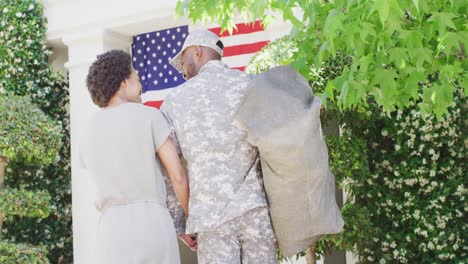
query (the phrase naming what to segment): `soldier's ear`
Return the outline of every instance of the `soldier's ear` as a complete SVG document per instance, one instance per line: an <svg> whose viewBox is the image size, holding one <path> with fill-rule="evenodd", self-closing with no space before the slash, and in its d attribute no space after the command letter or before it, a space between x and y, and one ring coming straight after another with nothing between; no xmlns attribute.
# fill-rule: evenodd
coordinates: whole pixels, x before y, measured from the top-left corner
<svg viewBox="0 0 468 264"><path fill-rule="evenodd" d="M201 46L195 46L195 49L194 49L196 57L199 58L201 58L202 54L202 50Z"/></svg>

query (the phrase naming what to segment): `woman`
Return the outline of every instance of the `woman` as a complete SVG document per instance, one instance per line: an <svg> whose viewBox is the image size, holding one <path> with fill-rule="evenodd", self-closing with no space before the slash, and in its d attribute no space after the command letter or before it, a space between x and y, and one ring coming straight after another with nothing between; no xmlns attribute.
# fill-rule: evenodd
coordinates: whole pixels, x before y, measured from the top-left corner
<svg viewBox="0 0 468 264"><path fill-rule="evenodd" d="M104 264L130 264L172 264L180 262L176 235L172 220L166 207L166 189L161 164L167 173L187 217L189 193L188 181L174 145L169 136L170 132L164 118L159 110L141 105L140 95L142 87L137 74L132 67L130 56L122 51L113 50L98 56L96 61L90 66L86 82L93 102L101 108L91 119L82 137L79 149L80 164L89 171L97 186L97 196L96 205L101 214L97 236L97 254L95 263Z"/></svg>

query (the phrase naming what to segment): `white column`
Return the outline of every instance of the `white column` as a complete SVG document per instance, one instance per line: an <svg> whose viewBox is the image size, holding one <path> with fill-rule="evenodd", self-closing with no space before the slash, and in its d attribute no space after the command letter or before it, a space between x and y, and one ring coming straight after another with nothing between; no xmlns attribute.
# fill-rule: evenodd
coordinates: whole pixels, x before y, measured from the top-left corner
<svg viewBox="0 0 468 264"><path fill-rule="evenodd" d="M69 35L63 37L63 42L68 46L69 60L65 65L69 72L70 100L70 108L72 179L72 200L73 220L74 264L86 264L93 263L93 254L97 225L99 216L94 204L96 189L89 176L85 173L77 168L77 148L80 138L80 134L92 113L99 108L93 104L88 92L86 85L86 78L89 67L96 58L96 55L112 49L120 49L128 52L131 42L125 42L125 39L132 39L109 34L104 30L98 29L91 32L86 32Z"/></svg>

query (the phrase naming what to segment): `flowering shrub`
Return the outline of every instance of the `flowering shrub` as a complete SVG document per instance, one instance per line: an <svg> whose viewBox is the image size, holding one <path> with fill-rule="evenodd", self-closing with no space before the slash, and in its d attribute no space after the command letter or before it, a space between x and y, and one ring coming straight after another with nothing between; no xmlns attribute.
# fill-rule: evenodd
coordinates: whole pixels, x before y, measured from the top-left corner
<svg viewBox="0 0 468 264"><path fill-rule="evenodd" d="M67 111L68 95L67 80L59 73L54 72L48 64L48 57L50 53L46 45L46 21L43 14L43 6L41 1L31 0L1 0L0 5L0 94L15 95L28 95L34 104L38 105L45 113L60 125L62 145L59 154L59 160L54 164L45 166L31 165L20 162L11 162L7 168L6 185L15 188L33 190L47 190L51 197L50 215L43 219L21 218L17 216L7 216L5 220L3 238L17 242L32 244L42 244L46 247L50 263L72 263L71 193L69 129L69 116Z"/></svg>
<svg viewBox="0 0 468 264"><path fill-rule="evenodd" d="M322 117L322 123L332 117L337 118L342 127L342 138L326 138L329 148L331 168L341 186L347 190L353 197L341 208L345 223L344 231L337 235L325 236L319 244L318 252L323 252L331 246L346 249L353 249L358 255L360 263L463 263L467 258L468 246L466 242L468 234L465 221L468 208L465 201L468 191L465 185L468 181L466 157L467 138L465 133L467 129L467 102L461 84L454 82L454 101L449 108L448 114L439 120L432 114L421 115L419 104L423 102L425 86L431 87L439 77L436 71L428 80L419 83L419 99L411 101L409 107L395 111L388 115L372 100L368 99L364 108L343 111L340 102L333 93L327 93L326 80L340 75L344 65L350 65L352 58L338 54L333 59L324 63L321 69L311 69L310 83L316 95L321 96L328 109ZM273 47L282 47L287 44L276 44L274 42L265 48L265 53L270 54L266 63L253 57L247 70L258 69L264 70L288 60L283 58L279 60L271 59L286 53L279 52ZM290 43L290 47L294 48L295 43Z"/></svg>
<svg viewBox="0 0 468 264"><path fill-rule="evenodd" d="M279 39L270 43L263 48L262 51L254 55L246 67L245 71L252 74L258 74L279 65L286 65L292 62L292 58L295 52L297 52L297 45L293 42L290 41L288 37L283 37Z"/></svg>
<svg viewBox="0 0 468 264"><path fill-rule="evenodd" d="M422 115L417 109L416 102L412 102L410 108L398 111L389 116L379 112L377 107L371 104L368 112L364 114L361 121L347 123L348 128L355 136L366 140L371 171L371 177L357 180L351 188L355 196L355 202L370 209L370 221L379 230L372 235L372 239L357 244L361 263L463 263L467 258L468 246L466 242L467 235L466 224L466 214L468 210L465 199L468 192L465 185L468 181L466 162L466 118L467 101L459 87L454 95L454 102L449 108L449 114L439 121L432 115Z"/></svg>

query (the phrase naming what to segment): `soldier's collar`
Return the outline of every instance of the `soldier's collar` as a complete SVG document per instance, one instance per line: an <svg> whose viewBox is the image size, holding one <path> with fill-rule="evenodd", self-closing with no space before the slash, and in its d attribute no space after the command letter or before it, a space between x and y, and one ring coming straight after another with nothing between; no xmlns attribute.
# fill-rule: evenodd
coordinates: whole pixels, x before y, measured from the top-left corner
<svg viewBox="0 0 468 264"><path fill-rule="evenodd" d="M199 72L200 73L204 71L209 68L214 67L222 67L227 68L227 65L225 64L220 60L210 60L204 65L202 67Z"/></svg>

